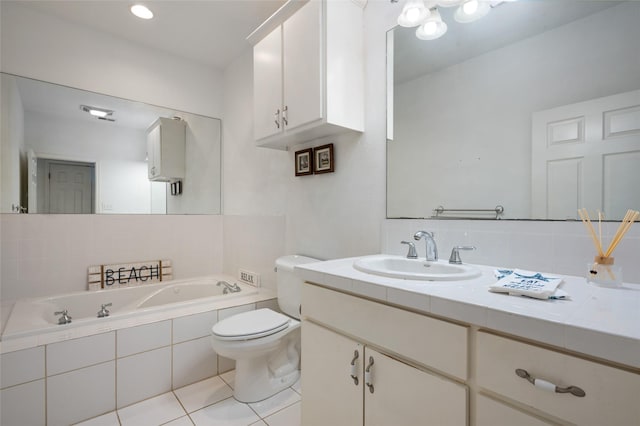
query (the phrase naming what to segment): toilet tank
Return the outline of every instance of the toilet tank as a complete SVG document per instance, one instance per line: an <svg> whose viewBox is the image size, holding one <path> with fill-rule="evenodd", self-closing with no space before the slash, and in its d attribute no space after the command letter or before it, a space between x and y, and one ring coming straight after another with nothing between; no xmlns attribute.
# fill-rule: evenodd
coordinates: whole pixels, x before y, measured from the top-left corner
<svg viewBox="0 0 640 426"><path fill-rule="evenodd" d="M318 259L297 255L289 255L281 257L276 260L276 270L277 288L278 304L282 312L292 317L300 319L301 289L303 281L294 274L294 267L297 265L318 262Z"/></svg>

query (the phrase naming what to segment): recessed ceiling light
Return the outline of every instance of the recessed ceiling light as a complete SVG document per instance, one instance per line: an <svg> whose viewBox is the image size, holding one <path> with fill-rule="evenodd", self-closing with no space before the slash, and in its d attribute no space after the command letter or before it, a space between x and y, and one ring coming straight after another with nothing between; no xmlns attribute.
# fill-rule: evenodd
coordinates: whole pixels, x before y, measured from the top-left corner
<svg viewBox="0 0 640 426"><path fill-rule="evenodd" d="M136 5L131 6L130 10L134 15L142 19L152 19L154 15L153 14L150 9L149 9L145 6L140 4L136 4Z"/></svg>

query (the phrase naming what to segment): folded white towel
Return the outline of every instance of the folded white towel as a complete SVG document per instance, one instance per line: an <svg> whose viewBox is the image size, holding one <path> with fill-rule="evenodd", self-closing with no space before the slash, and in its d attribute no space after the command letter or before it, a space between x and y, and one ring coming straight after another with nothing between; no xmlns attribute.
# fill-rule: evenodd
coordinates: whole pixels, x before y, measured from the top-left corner
<svg viewBox="0 0 640 426"><path fill-rule="evenodd" d="M554 299L567 298L569 294L557 288L562 282L562 278L545 276L540 273L516 269L509 274L503 274L509 270L500 270L502 277L494 284L489 287L489 291L507 293L511 295L526 296L541 299Z"/></svg>

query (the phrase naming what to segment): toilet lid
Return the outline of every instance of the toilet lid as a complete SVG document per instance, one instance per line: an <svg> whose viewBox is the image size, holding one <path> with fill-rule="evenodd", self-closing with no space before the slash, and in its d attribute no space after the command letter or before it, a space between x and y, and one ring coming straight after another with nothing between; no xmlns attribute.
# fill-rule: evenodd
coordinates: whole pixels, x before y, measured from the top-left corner
<svg viewBox="0 0 640 426"><path fill-rule="evenodd" d="M213 326L212 331L215 336L222 340L247 340L271 335L288 327L291 318L272 310L264 308L235 315L225 319L219 322Z"/></svg>

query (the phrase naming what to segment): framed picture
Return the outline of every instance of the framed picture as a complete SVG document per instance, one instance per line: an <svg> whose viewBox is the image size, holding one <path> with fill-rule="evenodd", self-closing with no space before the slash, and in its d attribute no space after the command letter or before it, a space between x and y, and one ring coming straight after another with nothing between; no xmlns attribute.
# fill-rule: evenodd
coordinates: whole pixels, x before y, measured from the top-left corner
<svg viewBox="0 0 640 426"><path fill-rule="evenodd" d="M309 175L313 174L313 149L311 148L301 150L295 152L295 176L300 176Z"/></svg>
<svg viewBox="0 0 640 426"><path fill-rule="evenodd" d="M328 144L314 148L314 173L317 174L325 173L334 172L334 159L333 144Z"/></svg>

